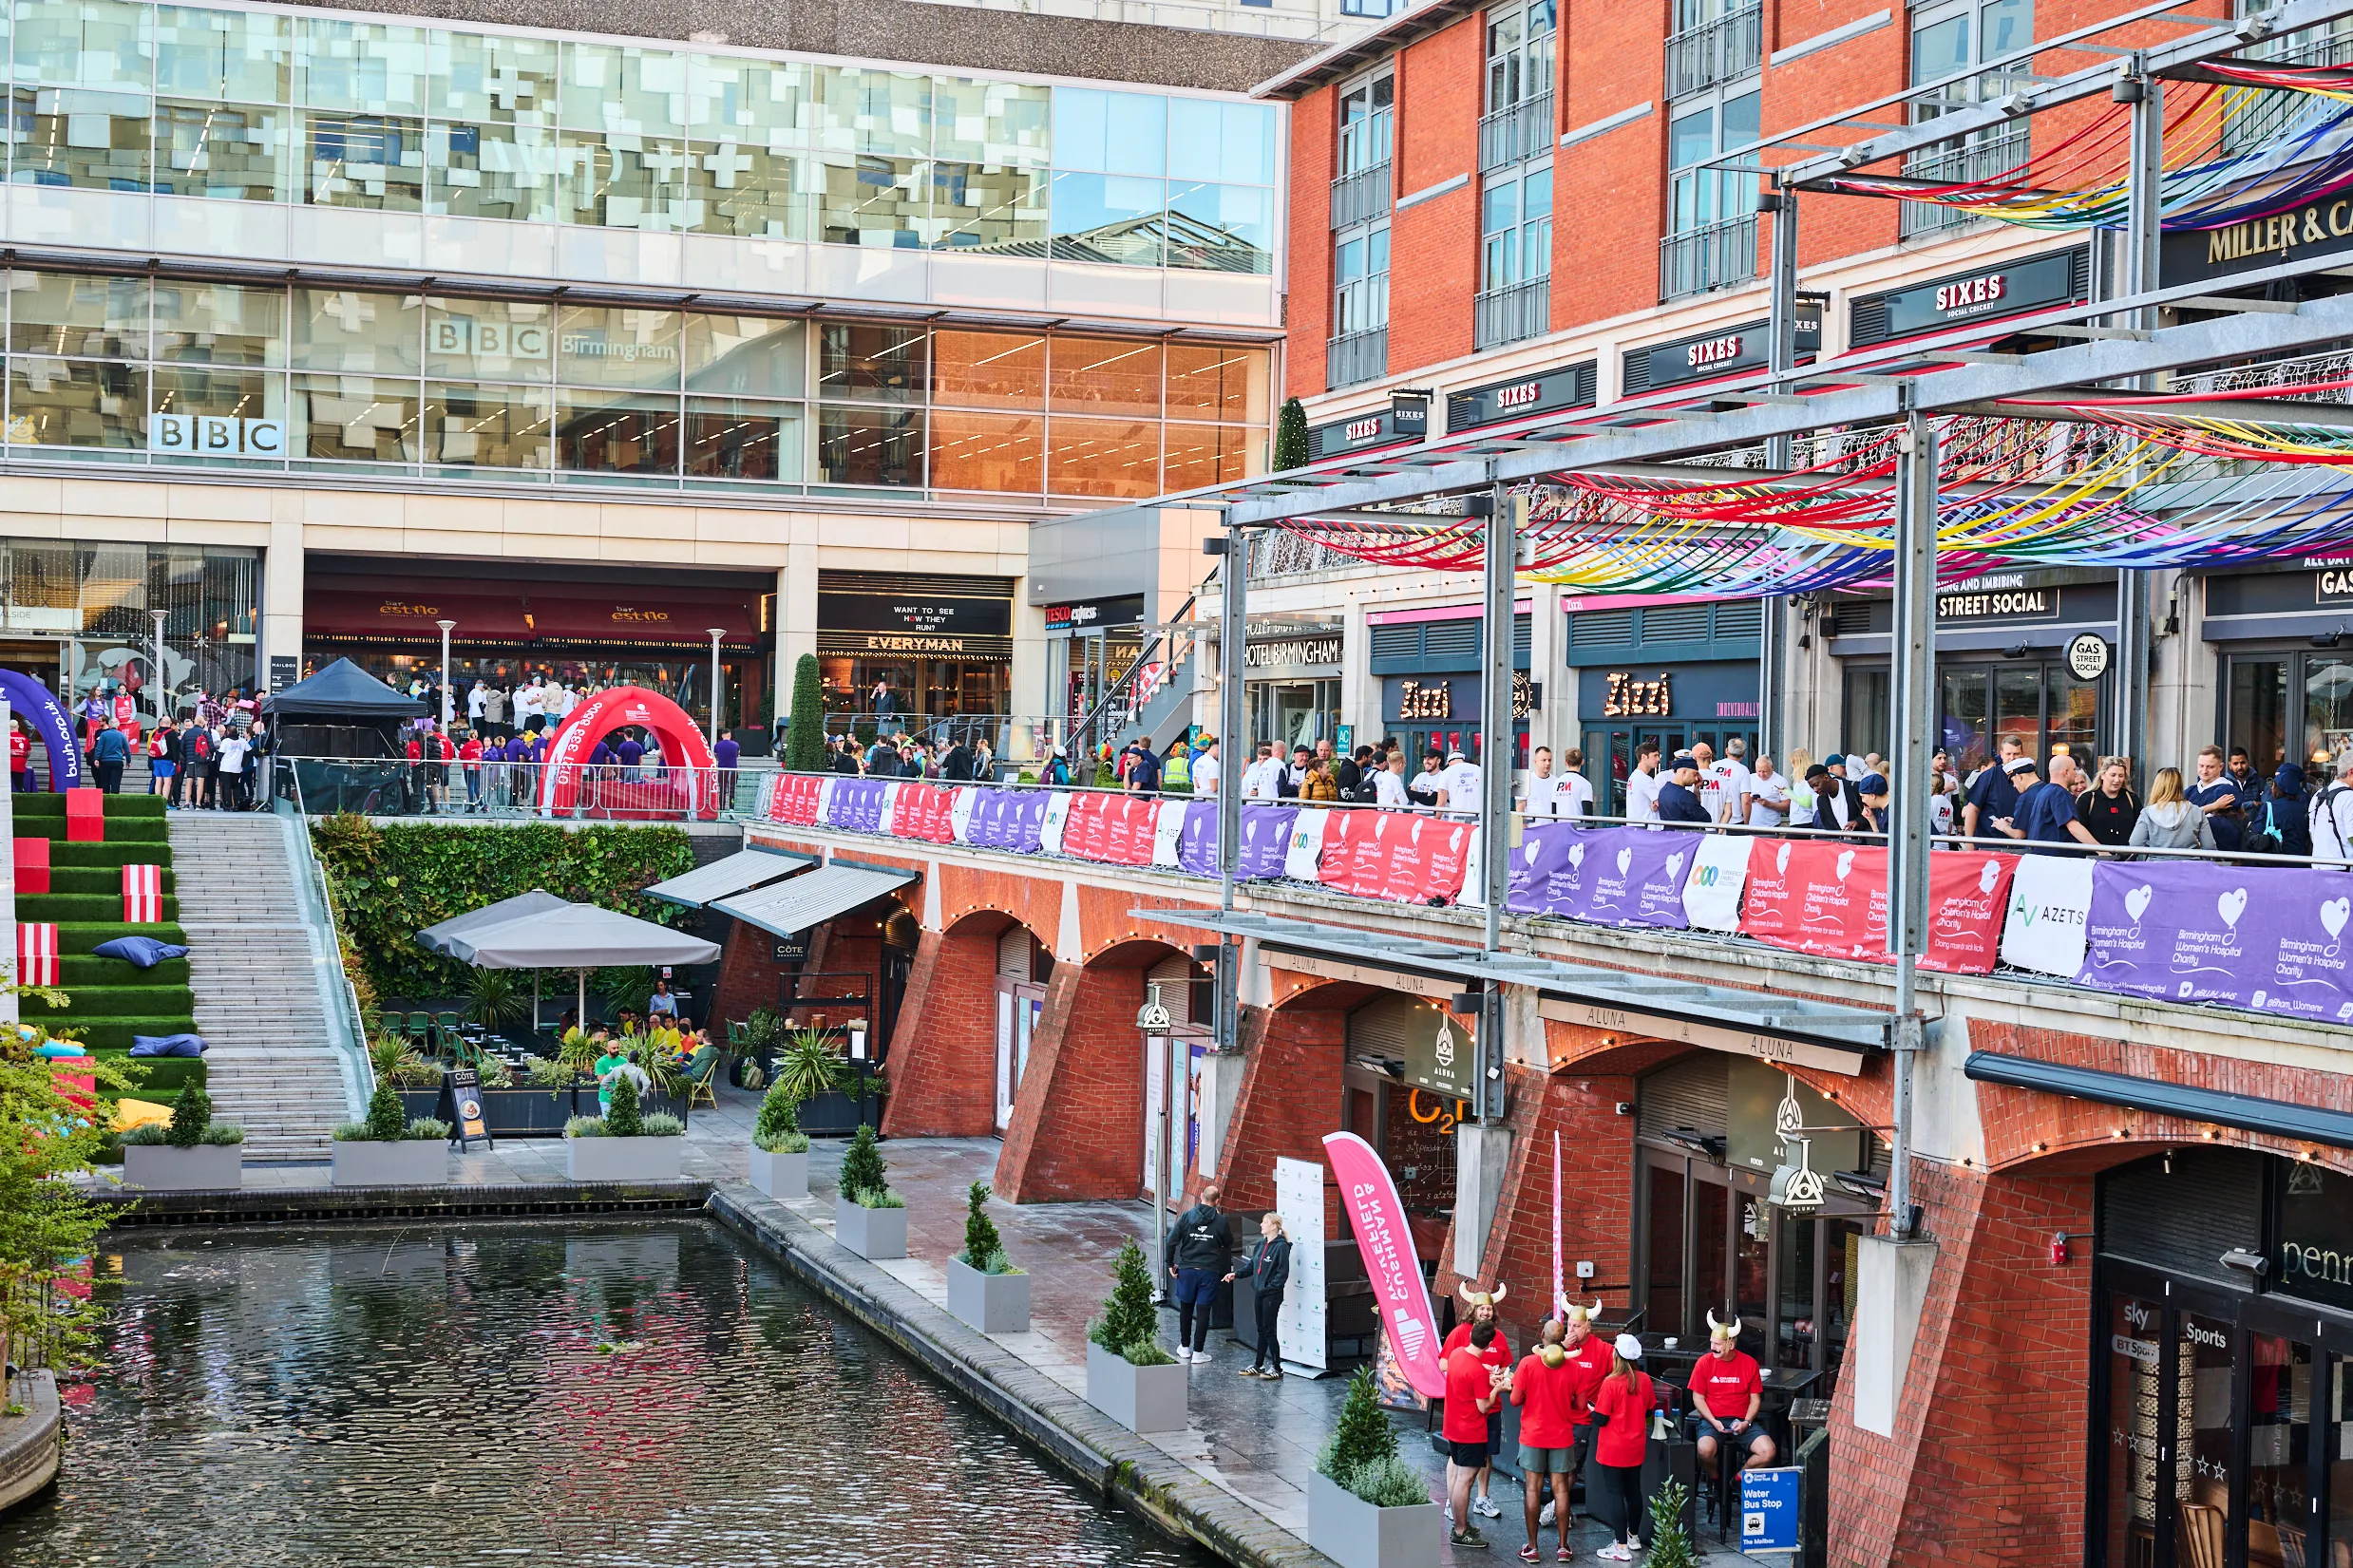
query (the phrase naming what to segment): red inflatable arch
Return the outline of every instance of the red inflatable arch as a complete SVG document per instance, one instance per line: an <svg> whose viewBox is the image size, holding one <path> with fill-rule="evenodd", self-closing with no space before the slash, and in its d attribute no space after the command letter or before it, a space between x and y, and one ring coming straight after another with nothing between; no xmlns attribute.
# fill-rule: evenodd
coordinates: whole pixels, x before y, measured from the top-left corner
<svg viewBox="0 0 2353 1568"><path fill-rule="evenodd" d="M657 738L670 774L663 781L632 782L628 786L632 815L663 806L662 816L677 810L699 816L715 811L713 796L715 760L705 736L682 708L660 693L637 687L618 687L600 691L579 706L559 727L549 746L541 776L539 803L542 815L571 815L579 804L594 805L604 783L583 770L598 743L618 728L641 727ZM666 791L670 798L656 803L648 793ZM583 784L591 800L582 801Z"/></svg>

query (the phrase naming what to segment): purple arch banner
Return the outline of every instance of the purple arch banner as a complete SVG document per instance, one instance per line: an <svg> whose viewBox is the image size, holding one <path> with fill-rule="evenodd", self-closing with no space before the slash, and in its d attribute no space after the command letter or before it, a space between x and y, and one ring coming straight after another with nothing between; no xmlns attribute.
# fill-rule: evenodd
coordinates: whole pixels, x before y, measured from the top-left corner
<svg viewBox="0 0 2353 1568"><path fill-rule="evenodd" d="M27 720L36 738L42 741L47 753L49 790L58 791L84 785L82 752L74 737L72 720L52 692L32 678L15 671L0 670L0 693L5 695L13 715Z"/></svg>

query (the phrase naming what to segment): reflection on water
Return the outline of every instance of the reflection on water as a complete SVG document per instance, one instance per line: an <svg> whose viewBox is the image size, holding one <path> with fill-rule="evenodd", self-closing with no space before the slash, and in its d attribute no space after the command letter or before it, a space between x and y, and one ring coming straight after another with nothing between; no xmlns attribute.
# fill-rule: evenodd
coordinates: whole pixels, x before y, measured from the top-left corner
<svg viewBox="0 0 2353 1568"><path fill-rule="evenodd" d="M49 1498L0 1519L0 1565L316 1565L625 1564L637 1568L857 1564L1108 1564L1196 1568L1204 1561L1100 1505L900 1355L705 1221L501 1223L136 1235L123 1241L121 1308L106 1377L73 1416L65 1480Z"/></svg>

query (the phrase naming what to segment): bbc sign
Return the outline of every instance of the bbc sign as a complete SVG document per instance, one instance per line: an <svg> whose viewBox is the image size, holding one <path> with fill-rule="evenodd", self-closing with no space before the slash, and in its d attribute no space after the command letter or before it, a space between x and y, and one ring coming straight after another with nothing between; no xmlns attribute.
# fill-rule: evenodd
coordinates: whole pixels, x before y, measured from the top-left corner
<svg viewBox="0 0 2353 1568"><path fill-rule="evenodd" d="M551 331L545 324L499 322L457 316L443 316L431 321L427 330L429 353L439 356L480 359L505 358L546 362L551 352Z"/></svg>
<svg viewBox="0 0 2353 1568"><path fill-rule="evenodd" d="M238 419L234 417L158 413L149 420L149 451L155 455L264 460L278 460L287 456L286 425L283 420Z"/></svg>

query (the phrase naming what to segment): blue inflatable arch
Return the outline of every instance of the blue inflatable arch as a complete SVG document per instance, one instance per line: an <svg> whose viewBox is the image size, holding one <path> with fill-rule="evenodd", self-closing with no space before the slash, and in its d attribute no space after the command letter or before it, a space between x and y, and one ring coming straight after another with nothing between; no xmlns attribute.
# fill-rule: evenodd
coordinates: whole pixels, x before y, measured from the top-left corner
<svg viewBox="0 0 2353 1568"><path fill-rule="evenodd" d="M48 787L52 792L84 785L84 766L71 718L53 693L33 678L15 671L0 669L0 695L6 695L12 716L26 720L34 737L44 744L47 756Z"/></svg>

